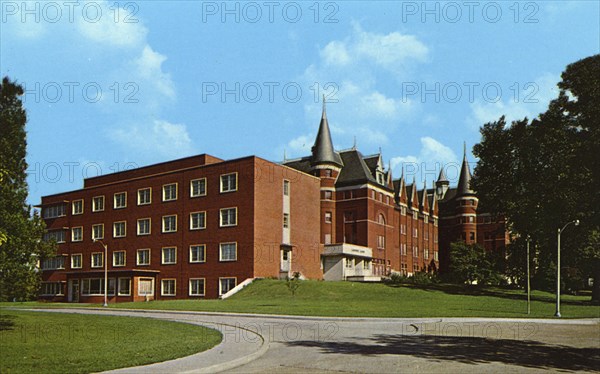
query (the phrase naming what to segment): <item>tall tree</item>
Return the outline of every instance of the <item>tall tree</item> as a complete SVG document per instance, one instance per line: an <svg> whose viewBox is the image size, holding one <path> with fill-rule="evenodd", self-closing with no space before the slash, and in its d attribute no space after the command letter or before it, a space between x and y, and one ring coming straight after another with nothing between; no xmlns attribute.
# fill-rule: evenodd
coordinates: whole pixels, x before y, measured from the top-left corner
<svg viewBox="0 0 600 374"><path fill-rule="evenodd" d="M25 159L26 155L26 134L25 130L26 114L20 98L23 94L23 88L5 76L0 87L0 300L29 299L36 295L39 285L39 273L36 266L40 258L52 252L53 248L52 244L42 240L44 231L44 223L37 214L31 214L31 207L25 203L28 192L26 178L27 163Z"/></svg>
<svg viewBox="0 0 600 374"><path fill-rule="evenodd" d="M581 282L591 274L595 278L593 300L600 301L600 249L597 245L597 234L600 229L600 54L569 64L563 73L558 97L551 101L547 110L531 122L526 119L512 122L508 127L503 116L498 121L486 124L481 129L482 141L474 147L474 154L481 159L475 170L472 187L479 192L481 207L495 213L504 214L509 222L509 228L515 237L530 235L537 251L537 281L540 286L553 287L548 281L548 270L556 264L557 230L571 220L581 219L581 227L570 227L561 238L562 246L561 262L568 271L564 273L570 285L577 277ZM522 240L509 247L510 254L514 259L523 258L525 247Z"/></svg>

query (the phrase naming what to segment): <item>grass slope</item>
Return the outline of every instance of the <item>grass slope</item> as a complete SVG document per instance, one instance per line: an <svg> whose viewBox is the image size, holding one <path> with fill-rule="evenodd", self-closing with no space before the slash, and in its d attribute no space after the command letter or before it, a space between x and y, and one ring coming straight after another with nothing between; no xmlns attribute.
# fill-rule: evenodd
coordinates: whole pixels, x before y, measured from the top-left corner
<svg viewBox="0 0 600 374"><path fill-rule="evenodd" d="M0 309L0 373L87 373L159 362L189 355L211 348L221 341L221 334L215 330L188 324L156 320L147 318L44 313Z"/></svg>
<svg viewBox="0 0 600 374"><path fill-rule="evenodd" d="M111 307L125 308L187 310L320 316L383 317L527 317L526 295L523 291L488 288L467 287L451 285L417 286L390 286L383 284L372 284L345 282L303 281L293 297L283 281L265 279L258 280L231 298L224 300L186 300L158 301L146 303L120 303ZM589 297L580 297L565 294L562 298L561 311L564 318L600 317L600 307L589 304ZM534 291L532 295L531 317L540 318L553 317L555 308L554 295L546 292Z"/></svg>

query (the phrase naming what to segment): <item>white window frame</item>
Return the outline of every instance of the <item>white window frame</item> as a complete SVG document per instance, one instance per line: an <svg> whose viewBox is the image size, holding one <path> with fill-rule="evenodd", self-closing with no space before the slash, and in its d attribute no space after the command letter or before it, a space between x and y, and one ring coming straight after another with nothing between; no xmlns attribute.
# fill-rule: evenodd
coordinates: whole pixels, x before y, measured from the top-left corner
<svg viewBox="0 0 600 374"><path fill-rule="evenodd" d="M162 186L162 201L165 202L172 201L176 201L178 198L178 184L176 181L175 183L171 183L165 184ZM168 187L170 188L171 186L175 186L175 195L174 199L171 195L169 198L167 198L166 189Z"/></svg>
<svg viewBox="0 0 600 374"><path fill-rule="evenodd" d="M203 177L205 178L200 178L194 179L190 181L190 197L194 198L197 197L206 196L207 194L207 178ZM197 182L203 182L204 186L204 192L195 194L194 191L194 183Z"/></svg>
<svg viewBox="0 0 600 374"><path fill-rule="evenodd" d="M219 216L219 223L220 227L232 227L237 226L238 211L237 207L227 207L229 208L224 208L220 209ZM224 224L223 221L223 213L226 211L231 211L229 210L234 210L235 214L235 223L230 223Z"/></svg>
<svg viewBox="0 0 600 374"><path fill-rule="evenodd" d="M77 199L79 200L74 200L72 203L72 215L80 215L84 213L84 200L82 199ZM80 203L81 210L79 211L75 209L77 203Z"/></svg>
<svg viewBox="0 0 600 374"><path fill-rule="evenodd" d="M99 195L101 196L96 196L92 198L92 212L100 212L105 210L105 196L103 195ZM96 202L98 201L101 201L101 205L102 205L101 209L97 206L100 205Z"/></svg>
<svg viewBox="0 0 600 374"><path fill-rule="evenodd" d="M226 242L222 243L219 243L219 261L222 262L230 262L237 261L238 256L237 255L238 249L237 242ZM235 258L231 259L232 258L224 259L223 253L223 246L227 245L231 245L233 244L234 245L235 253Z"/></svg>
<svg viewBox="0 0 600 374"><path fill-rule="evenodd" d="M138 279L138 286L137 288L138 296L147 296L152 295L152 297L155 293L155 278L141 277L139 278ZM149 281L151 286L150 291L151 292L146 293L142 293L142 287L140 286L142 282L146 282Z"/></svg>
<svg viewBox="0 0 600 374"><path fill-rule="evenodd" d="M83 241L83 226L76 226L78 227L73 227L71 230L71 241L74 242L79 242ZM77 239L75 233L77 229L79 232Z"/></svg>
<svg viewBox="0 0 600 374"><path fill-rule="evenodd" d="M131 278L127 277L119 277L117 280L117 295L120 296L130 296L131 294ZM124 280L128 282L127 292L122 292L121 281Z"/></svg>
<svg viewBox="0 0 600 374"><path fill-rule="evenodd" d="M204 244L193 244L189 246L189 263L205 263L206 261L206 245ZM201 248L202 254L202 260L193 260L193 249L195 248Z"/></svg>
<svg viewBox="0 0 600 374"><path fill-rule="evenodd" d="M166 279L161 279L161 296L176 296L176 278L164 278ZM166 293L165 290L165 286L166 282L172 283L173 287L172 293Z"/></svg>
<svg viewBox="0 0 600 374"><path fill-rule="evenodd" d="M148 205L152 203L152 188L150 187L145 187L147 188L142 188L137 190L137 205L140 206L144 205ZM148 197L149 197L149 201L145 202L147 201L142 202L140 193L147 191L149 192Z"/></svg>
<svg viewBox="0 0 600 374"><path fill-rule="evenodd" d="M220 277L219 280L219 294L220 296L224 294L237 286L237 277ZM232 278L234 282L234 286L230 288L225 292L223 292L222 281L225 280L231 280Z"/></svg>
<svg viewBox="0 0 600 374"><path fill-rule="evenodd" d="M114 251L113 254L113 261L112 266L115 267L122 267L126 266L126 251L122 250L118 250L120 251ZM116 254L123 254L123 262L122 264L118 264L116 260L117 260Z"/></svg>
<svg viewBox="0 0 600 374"><path fill-rule="evenodd" d="M127 192L123 191L124 192L120 192L114 193L113 198L113 209L123 209L127 207ZM122 197L120 196L124 196L123 205L118 205L118 197Z"/></svg>
<svg viewBox="0 0 600 374"><path fill-rule="evenodd" d="M232 173L224 174L220 175L220 193L224 193L233 192L238 190L238 175L237 171ZM235 185L233 188L230 186L230 182L229 180L231 176L235 176ZM227 185L225 185L224 181L226 180L223 178L227 178Z"/></svg>
<svg viewBox="0 0 600 374"><path fill-rule="evenodd" d="M104 239L104 224L102 223L98 224L93 224L92 227L92 240L97 239ZM99 236L95 236L95 229L96 227L100 227L102 232L100 233L103 235Z"/></svg>
<svg viewBox="0 0 600 374"><path fill-rule="evenodd" d="M329 211L325 212L325 214L324 219L325 223L330 223L328 224L332 223L332 212Z"/></svg>
<svg viewBox="0 0 600 374"><path fill-rule="evenodd" d="M199 211L195 212L191 212L189 217L189 226L190 230L201 230L206 229L207 218L207 214L206 211ZM194 227L193 222L194 221L193 216L198 214L203 214L204 217L202 226Z"/></svg>
<svg viewBox="0 0 600 374"><path fill-rule="evenodd" d="M72 254L71 257L71 269L81 269L83 264L83 255L82 253L78 253L76 254ZM78 258L79 260L79 266L76 266L75 263L75 258Z"/></svg>
<svg viewBox="0 0 600 374"><path fill-rule="evenodd" d="M172 265L177 263L177 247L175 246L169 246L165 247L161 247L161 265ZM174 254L174 258L172 261L166 262L165 258L165 254L167 250L171 250L172 249Z"/></svg>
<svg viewBox="0 0 600 374"><path fill-rule="evenodd" d="M284 180L283 183L283 195L286 196L290 196L291 188L291 184L289 180Z"/></svg>
<svg viewBox="0 0 600 374"><path fill-rule="evenodd" d="M170 233L177 232L177 215L164 215L166 216L162 216L162 233ZM173 218L171 217L175 217L175 226L174 230L168 230L167 232L165 224L167 218Z"/></svg>
<svg viewBox="0 0 600 374"><path fill-rule="evenodd" d="M143 218L137 219L136 227L137 235L140 236L144 236L151 235L151 218L149 217L145 218ZM146 232L142 233L140 230L140 222L143 221L148 221L148 232Z"/></svg>
<svg viewBox="0 0 600 374"><path fill-rule="evenodd" d="M93 252L91 253L90 262L90 267L93 268L103 268L104 266L104 253L102 252ZM95 266L94 261L95 256L98 256L99 254L100 260L101 260L99 266L97 263Z"/></svg>
<svg viewBox="0 0 600 374"><path fill-rule="evenodd" d="M113 222L113 238L122 238L126 237L127 228L127 224L126 221L116 221L118 222ZM117 227L121 227L122 224L123 232L118 235L117 228Z"/></svg>
<svg viewBox="0 0 600 374"><path fill-rule="evenodd" d="M151 263L151 249L147 248L143 248L141 249L137 249L136 252L136 265L139 266L149 266ZM149 254L147 255L148 259L147 263L144 263L140 262L140 253L142 252L146 252Z"/></svg>
<svg viewBox="0 0 600 374"><path fill-rule="evenodd" d="M188 295L191 296L197 296L202 297L200 296L205 296L206 288L206 279L204 278L190 278L188 284L189 289L188 290ZM194 281L202 281L202 292L200 293L192 293L192 282Z"/></svg>

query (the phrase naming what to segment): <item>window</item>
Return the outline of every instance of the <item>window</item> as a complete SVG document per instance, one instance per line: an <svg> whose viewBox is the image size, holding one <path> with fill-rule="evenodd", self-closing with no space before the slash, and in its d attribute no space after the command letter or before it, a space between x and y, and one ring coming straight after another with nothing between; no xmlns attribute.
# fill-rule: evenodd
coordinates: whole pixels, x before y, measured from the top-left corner
<svg viewBox="0 0 600 374"><path fill-rule="evenodd" d="M126 224L125 220L120 222L114 222L113 225L113 236L114 238L118 238L125 237L126 235Z"/></svg>
<svg viewBox="0 0 600 374"><path fill-rule="evenodd" d="M121 267L126 265L126 252L124 251L117 251L113 252L113 266L116 267Z"/></svg>
<svg viewBox="0 0 600 374"><path fill-rule="evenodd" d="M174 279L165 279L161 280L161 295L164 296L175 296L176 294L176 280Z"/></svg>
<svg viewBox="0 0 600 374"><path fill-rule="evenodd" d="M424 232L424 238L425 240L429 240L429 231L426 229Z"/></svg>
<svg viewBox="0 0 600 374"><path fill-rule="evenodd" d="M176 247L164 247L166 248L162 248L162 260L161 260L163 265L168 264L176 264Z"/></svg>
<svg viewBox="0 0 600 374"><path fill-rule="evenodd" d="M62 256L57 256L51 258L45 259L42 261L41 266L42 270L47 270L64 269L64 257Z"/></svg>
<svg viewBox="0 0 600 374"><path fill-rule="evenodd" d="M71 256L71 268L74 269L78 269L82 268L82 254L74 254L72 255Z"/></svg>
<svg viewBox="0 0 600 374"><path fill-rule="evenodd" d="M220 256L219 260L222 261L236 261L237 259L237 243L233 242L231 243L221 243L220 246Z"/></svg>
<svg viewBox="0 0 600 374"><path fill-rule="evenodd" d="M151 232L151 219L149 218L145 218L141 219L137 219L137 235L149 235Z"/></svg>
<svg viewBox="0 0 600 374"><path fill-rule="evenodd" d="M144 296L153 295L154 293L154 279L152 278L139 278L138 283L138 295L140 296Z"/></svg>
<svg viewBox="0 0 600 374"><path fill-rule="evenodd" d="M165 203L165 201L172 201L177 200L177 183L171 183L173 184L169 184L163 185L162 191L163 195L162 199Z"/></svg>
<svg viewBox="0 0 600 374"><path fill-rule="evenodd" d="M104 278L89 278L85 279L82 279L81 283L82 295L88 296L93 295L104 295L104 282L105 284ZM108 295L115 295L115 278L108 278Z"/></svg>
<svg viewBox="0 0 600 374"><path fill-rule="evenodd" d="M417 246L413 246L413 257L418 257L418 248Z"/></svg>
<svg viewBox="0 0 600 374"><path fill-rule="evenodd" d="M332 213L330 212L325 212L325 222L328 223L332 223Z"/></svg>
<svg viewBox="0 0 600 374"><path fill-rule="evenodd" d="M345 259L346 263L346 268L353 268L354 266L354 260L350 258L347 258Z"/></svg>
<svg viewBox="0 0 600 374"><path fill-rule="evenodd" d="M424 248L423 257L425 260L429 259L429 252L427 248L425 250Z"/></svg>
<svg viewBox="0 0 600 374"><path fill-rule="evenodd" d="M220 278L219 281L219 295L221 295L225 294L235 287L237 282L236 283L236 278Z"/></svg>
<svg viewBox="0 0 600 374"><path fill-rule="evenodd" d="M190 248L190 253L189 262L192 263L202 263L206 261L205 254L205 245L191 245Z"/></svg>
<svg viewBox="0 0 600 374"><path fill-rule="evenodd" d="M473 241L475 240L475 232L470 232L470 240Z"/></svg>
<svg viewBox="0 0 600 374"><path fill-rule="evenodd" d="M378 235L377 238L377 248L381 249L385 248L385 237L381 235Z"/></svg>
<svg viewBox="0 0 600 374"><path fill-rule="evenodd" d="M192 212L194 213L190 213L190 230L206 229L206 212Z"/></svg>
<svg viewBox="0 0 600 374"><path fill-rule="evenodd" d="M103 239L104 237L104 225L102 224L96 224L92 226L92 239Z"/></svg>
<svg viewBox="0 0 600 374"><path fill-rule="evenodd" d="M407 255L407 247L406 243L402 243L400 248L401 252L401 255Z"/></svg>
<svg viewBox="0 0 600 374"><path fill-rule="evenodd" d="M406 215L406 208L405 206L401 206L401 215L404 216Z"/></svg>
<svg viewBox="0 0 600 374"><path fill-rule="evenodd" d="M72 202L72 215L76 215L83 214L84 210L83 209L83 204L84 204L83 200L76 200Z"/></svg>
<svg viewBox="0 0 600 374"><path fill-rule="evenodd" d="M438 219L436 218L433 219L434 225L436 228L438 225Z"/></svg>
<svg viewBox="0 0 600 374"><path fill-rule="evenodd" d="M439 261L439 256L438 251L434 251L434 259L436 262Z"/></svg>
<svg viewBox="0 0 600 374"><path fill-rule="evenodd" d="M92 210L93 212L104 211L104 196L97 196L92 199Z"/></svg>
<svg viewBox="0 0 600 374"><path fill-rule="evenodd" d="M323 198L326 200L332 200L332 191L324 191L323 194Z"/></svg>
<svg viewBox="0 0 600 374"><path fill-rule="evenodd" d="M118 278L118 295L121 296L129 296L131 293L131 278Z"/></svg>
<svg viewBox="0 0 600 374"><path fill-rule="evenodd" d="M62 230L55 230L49 231L44 234L44 240L47 241L55 240L57 244L58 243L64 243L65 241L65 231L61 229Z"/></svg>
<svg viewBox="0 0 600 374"><path fill-rule="evenodd" d="M43 218L47 219L65 216L66 214L66 207L65 209L66 204L60 204L58 205L50 206L42 208L42 214Z"/></svg>
<svg viewBox="0 0 600 374"><path fill-rule="evenodd" d="M418 238L418 228L414 228L413 231L413 236L414 238Z"/></svg>
<svg viewBox="0 0 600 374"><path fill-rule="evenodd" d="M288 213L284 213L283 216L283 228L289 228L290 224L290 217Z"/></svg>
<svg viewBox="0 0 600 374"><path fill-rule="evenodd" d="M417 273L419 272L419 268L417 264L414 264L413 267L413 273Z"/></svg>
<svg viewBox="0 0 600 374"><path fill-rule="evenodd" d="M418 220L418 213L417 211L413 211L413 220Z"/></svg>
<svg viewBox="0 0 600 374"><path fill-rule="evenodd" d="M230 173L232 174L221 175L220 191L221 193L228 192L236 191L237 189L237 173Z"/></svg>
<svg viewBox="0 0 600 374"><path fill-rule="evenodd" d="M162 219L162 231L163 233L176 232L177 230L177 217L176 215L172 215L170 216L163 216Z"/></svg>
<svg viewBox="0 0 600 374"><path fill-rule="evenodd" d="M203 179L198 179L190 181L190 196L193 197L205 196L206 194L206 178L201 178Z"/></svg>
<svg viewBox="0 0 600 374"><path fill-rule="evenodd" d="M150 249L138 249L137 252L137 262L136 260L137 265L150 265Z"/></svg>
<svg viewBox="0 0 600 374"><path fill-rule="evenodd" d="M380 224L385 225L386 222L385 217L383 214L379 214L378 217L377 223L378 222Z"/></svg>
<svg viewBox="0 0 600 374"><path fill-rule="evenodd" d="M144 205L151 204L151 188L144 188L138 190L138 205Z"/></svg>
<svg viewBox="0 0 600 374"><path fill-rule="evenodd" d="M406 235L406 224L401 224L400 229L402 230L400 230L402 235Z"/></svg>
<svg viewBox="0 0 600 374"><path fill-rule="evenodd" d="M365 259L364 261L363 259L363 269L368 270L370 267L370 261L369 261Z"/></svg>
<svg viewBox="0 0 600 374"><path fill-rule="evenodd" d="M237 208L225 208L220 210L220 226L223 227L232 226L236 226L237 224Z"/></svg>
<svg viewBox="0 0 600 374"><path fill-rule="evenodd" d="M114 194L114 198L113 207L115 209L121 209L126 207L126 201L127 193L125 192L122 192Z"/></svg>
<svg viewBox="0 0 600 374"><path fill-rule="evenodd" d="M189 280L189 296L204 296L205 294L205 279L203 278L193 278Z"/></svg>
<svg viewBox="0 0 600 374"><path fill-rule="evenodd" d="M428 215L425 215L424 218L424 222L426 225L429 221L429 219Z"/></svg>
<svg viewBox="0 0 600 374"><path fill-rule="evenodd" d="M100 252L96 252L91 254L91 267L94 268L99 268L103 267L103 256L104 254Z"/></svg>
<svg viewBox="0 0 600 374"><path fill-rule="evenodd" d="M62 283L60 282L44 282L41 284L40 295L46 296L63 295L64 295L64 288Z"/></svg>
<svg viewBox="0 0 600 374"><path fill-rule="evenodd" d="M72 236L71 238L72 242L78 242L83 240L83 227L73 227L71 231Z"/></svg>
<svg viewBox="0 0 600 374"><path fill-rule="evenodd" d="M286 180L284 180L283 183L283 192L284 196L289 196L290 194L290 181Z"/></svg>

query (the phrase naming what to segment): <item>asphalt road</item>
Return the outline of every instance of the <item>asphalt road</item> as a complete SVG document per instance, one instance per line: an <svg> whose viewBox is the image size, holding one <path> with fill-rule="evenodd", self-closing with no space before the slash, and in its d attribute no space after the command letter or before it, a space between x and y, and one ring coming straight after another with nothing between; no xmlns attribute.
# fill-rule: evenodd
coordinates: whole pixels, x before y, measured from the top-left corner
<svg viewBox="0 0 600 374"><path fill-rule="evenodd" d="M59 312L67 312L140 316L200 324L217 329L223 334L223 342L211 350L182 359L136 368L122 369L116 372L211 372L224 371L234 373L338 373L342 372L363 373L486 373L571 372L598 372L600 368L600 320L554 320L483 319L469 318L418 319L323 318L209 313L104 310L96 309L64 309Z"/></svg>

